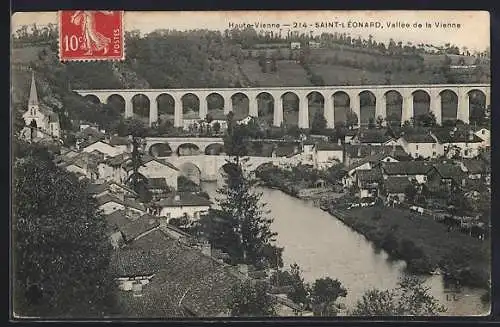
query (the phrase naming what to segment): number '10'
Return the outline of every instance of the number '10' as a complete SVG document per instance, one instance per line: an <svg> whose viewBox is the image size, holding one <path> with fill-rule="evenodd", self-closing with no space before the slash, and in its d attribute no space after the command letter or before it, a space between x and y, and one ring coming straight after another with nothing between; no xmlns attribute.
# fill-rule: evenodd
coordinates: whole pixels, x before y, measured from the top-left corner
<svg viewBox="0 0 500 327"><path fill-rule="evenodd" d="M64 37L64 41L65 51L74 51L78 50L79 46L79 44L82 40L82 37L78 37L75 35L70 35L72 36L65 35Z"/></svg>

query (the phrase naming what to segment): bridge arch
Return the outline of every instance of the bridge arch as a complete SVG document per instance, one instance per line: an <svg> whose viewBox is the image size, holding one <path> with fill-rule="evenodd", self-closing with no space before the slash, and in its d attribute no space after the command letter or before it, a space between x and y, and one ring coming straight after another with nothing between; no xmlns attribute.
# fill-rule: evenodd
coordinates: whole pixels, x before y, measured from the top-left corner
<svg viewBox="0 0 500 327"><path fill-rule="evenodd" d="M140 117L144 117L149 118L150 112L150 100L148 96L144 94L140 93L138 93L133 96L131 100L132 102L132 106L134 115L138 115Z"/></svg>
<svg viewBox="0 0 500 327"><path fill-rule="evenodd" d="M375 108L377 99L373 92L365 90L359 93L360 107L360 113L359 122L360 126L365 127L371 124L375 124L376 115Z"/></svg>
<svg viewBox="0 0 500 327"><path fill-rule="evenodd" d="M220 93L216 92L212 92L206 96L205 100L207 104L207 113L211 115L213 117L217 117L223 115L224 115L224 108L226 104L225 103L224 98Z"/></svg>
<svg viewBox="0 0 500 327"><path fill-rule="evenodd" d="M197 185L199 185L201 181L201 169L195 164L191 162L185 162L178 167L180 171L182 176L184 176L193 182Z"/></svg>
<svg viewBox="0 0 500 327"><path fill-rule="evenodd" d="M204 151L205 154L208 155L220 155L225 153L224 144L220 143L213 143L208 145L207 145Z"/></svg>
<svg viewBox="0 0 500 327"><path fill-rule="evenodd" d="M183 119L200 119L200 100L198 96L194 93L185 93L181 98L182 108Z"/></svg>
<svg viewBox="0 0 500 327"><path fill-rule="evenodd" d="M319 132L318 128L317 123L315 123L316 120L322 118L326 122L325 115L325 109L324 105L325 103L325 99L324 95L320 92L316 91L310 91L306 96L307 100L307 104L309 119L309 127L312 133Z"/></svg>
<svg viewBox="0 0 500 327"><path fill-rule="evenodd" d="M469 121L472 123L479 123L485 118L487 114L486 109L487 103L486 99L486 95L484 91L479 89L472 89L467 92L469 105Z"/></svg>
<svg viewBox="0 0 500 327"><path fill-rule="evenodd" d="M338 91L333 94L334 108L334 121L335 125L342 125L346 123L348 114L351 110L351 100L348 94L344 91Z"/></svg>
<svg viewBox="0 0 500 327"><path fill-rule="evenodd" d="M84 98L85 100L94 104L101 104L101 100L100 99L97 95L93 94L88 94L84 96Z"/></svg>
<svg viewBox="0 0 500 327"><path fill-rule="evenodd" d="M300 98L295 92L291 91L287 91L281 95L282 103L283 123L288 126L294 125L298 125L299 119Z"/></svg>
<svg viewBox="0 0 500 327"><path fill-rule="evenodd" d="M238 92L231 95L231 102L230 107L234 114L237 120L245 117L249 115L249 110L250 100L248 96L244 93L242 92Z"/></svg>
<svg viewBox="0 0 500 327"><path fill-rule="evenodd" d="M412 92L413 104L413 116L414 118L419 116L422 115L428 114L430 111L430 96L428 92L424 90L420 89L419 89Z"/></svg>
<svg viewBox="0 0 500 327"><path fill-rule="evenodd" d="M159 118L163 120L169 119L173 119L174 118L175 110L175 100L173 96L171 94L167 93L160 93L156 98L157 107Z"/></svg>
<svg viewBox="0 0 500 327"><path fill-rule="evenodd" d="M151 156L156 157L167 157L171 156L173 152L168 142L165 142L161 143L156 143L151 145L148 152Z"/></svg>
<svg viewBox="0 0 500 327"><path fill-rule="evenodd" d="M453 90L449 89L444 89L439 93L440 97L441 107L441 122L450 121L455 121L458 116L458 95Z"/></svg>
<svg viewBox="0 0 500 327"><path fill-rule="evenodd" d="M392 126L400 126L402 122L403 101L403 97L400 92L394 90L390 90L384 93L386 104L386 122Z"/></svg>
<svg viewBox="0 0 500 327"><path fill-rule="evenodd" d="M112 93L114 94L109 95L106 100L106 104L107 104L115 109L121 113L125 113L126 100L123 96L117 93Z"/></svg>
<svg viewBox="0 0 500 327"><path fill-rule="evenodd" d="M188 156L197 155L201 154L201 150L200 150L199 146L193 143L183 143L179 145L176 151L176 154L179 156Z"/></svg>
<svg viewBox="0 0 500 327"><path fill-rule="evenodd" d="M256 99L258 111L258 116L261 117L267 122L271 125L272 125L274 117L275 100L272 94L264 91L265 92L261 92L256 95Z"/></svg>

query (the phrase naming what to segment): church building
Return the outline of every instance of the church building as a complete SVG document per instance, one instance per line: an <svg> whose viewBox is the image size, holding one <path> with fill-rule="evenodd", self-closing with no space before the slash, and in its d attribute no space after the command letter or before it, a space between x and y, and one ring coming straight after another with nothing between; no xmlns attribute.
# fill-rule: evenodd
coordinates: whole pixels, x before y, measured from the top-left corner
<svg viewBox="0 0 500 327"><path fill-rule="evenodd" d="M46 107L39 104L34 74L32 74L31 86L28 104L28 110L23 115L24 120L27 127L22 131L25 138L32 140L36 139L59 138L61 135L59 119L58 114Z"/></svg>

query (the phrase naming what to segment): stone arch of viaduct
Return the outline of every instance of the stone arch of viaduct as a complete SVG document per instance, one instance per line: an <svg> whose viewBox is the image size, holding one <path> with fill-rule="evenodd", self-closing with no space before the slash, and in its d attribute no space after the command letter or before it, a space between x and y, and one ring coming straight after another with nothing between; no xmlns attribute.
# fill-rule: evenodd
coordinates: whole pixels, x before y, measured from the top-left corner
<svg viewBox="0 0 500 327"><path fill-rule="evenodd" d="M238 93L243 93L249 100L249 116L258 117L258 106L257 97L264 92L270 94L275 102L273 122L274 126L280 126L283 121L283 95L287 93L294 93L299 100L299 115L298 124L300 128L309 128L309 116L308 95L314 92L321 94L324 100L324 114L329 128L334 127L335 120L334 95L340 92L347 94L351 107L359 119L360 115L360 93L368 91L375 97L375 116L387 117L386 95L390 91L398 92L402 99L402 106L401 121L409 120L414 115L413 98L416 91L424 91L430 100L429 110L435 114L438 123L442 123L442 107L441 96L444 91L451 91L457 96L457 118L468 123L470 114L469 105L469 96L472 91L480 91L485 97L486 105L490 105L490 84L434 84L430 85L381 85L359 86L326 86L304 87L231 88L209 89L112 89L90 90L74 90L82 96L92 95L96 97L103 103L107 103L110 96L119 95L125 101L125 117L133 117L133 97L140 94L146 96L149 100L149 121L151 125L158 120L158 96L165 94L170 95L174 101L174 126L179 127L183 126L182 109L182 97L187 94L195 94L199 100L199 116L204 118L208 111L207 97L212 94L219 94L224 100L224 110L226 114L232 110L232 96Z"/></svg>
<svg viewBox="0 0 500 327"><path fill-rule="evenodd" d="M224 145L223 139L219 137L217 138L205 137L178 137L180 138L172 137L147 137L146 140L145 151L149 153L151 147L156 144L168 144L173 152L171 153L177 153L180 146L187 144L194 144L199 148L200 152L205 153L207 147L211 145L218 144Z"/></svg>

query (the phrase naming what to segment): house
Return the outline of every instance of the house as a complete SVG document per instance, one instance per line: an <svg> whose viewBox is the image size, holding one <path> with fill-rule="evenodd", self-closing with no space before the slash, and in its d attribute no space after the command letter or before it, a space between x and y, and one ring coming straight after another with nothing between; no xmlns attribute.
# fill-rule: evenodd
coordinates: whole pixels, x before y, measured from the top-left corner
<svg viewBox="0 0 500 327"><path fill-rule="evenodd" d="M403 176L390 176L383 180L383 192L387 200L394 203L399 203L405 201L405 193L408 186L412 185L412 182L410 178Z"/></svg>
<svg viewBox="0 0 500 327"><path fill-rule="evenodd" d="M319 42L314 41L310 41L308 42L309 48L313 49L317 49L321 48L321 43Z"/></svg>
<svg viewBox="0 0 500 327"><path fill-rule="evenodd" d="M237 121L237 124L242 125L246 125L250 123L250 122L255 118L249 115L246 116L242 118Z"/></svg>
<svg viewBox="0 0 500 327"><path fill-rule="evenodd" d="M22 115L26 126L22 132L22 137L27 140L44 139L57 139L61 137L61 132L59 118L58 114L54 112L49 108L39 103L34 74L34 71L32 75L30 91L27 111Z"/></svg>
<svg viewBox="0 0 500 327"><path fill-rule="evenodd" d="M126 163L130 160L131 156L129 153L123 153L110 157L109 157L99 163L98 166L99 175L100 179L108 181L109 180L113 181L117 183L125 183L128 176L127 172L125 168Z"/></svg>
<svg viewBox="0 0 500 327"><path fill-rule="evenodd" d="M93 152L91 151L97 150L105 154L106 157L113 157L115 156L127 152L120 149L111 145L105 141L101 139L93 139L93 140L86 142L84 142L78 145L79 149L84 152Z"/></svg>
<svg viewBox="0 0 500 327"><path fill-rule="evenodd" d="M129 137L111 136L107 142L107 143L120 151L120 153L131 153L132 151L132 139Z"/></svg>
<svg viewBox="0 0 500 327"><path fill-rule="evenodd" d="M486 128L480 128L480 129L474 132L474 134L483 140L482 145L484 147L489 147L490 145L490 130Z"/></svg>
<svg viewBox="0 0 500 327"><path fill-rule="evenodd" d="M462 158L471 158L476 157L479 153L479 149L484 146L481 138L474 134L473 130L459 129L455 127L450 129L442 128L436 129L432 132L439 143L443 145L445 156L449 158L459 157Z"/></svg>
<svg viewBox="0 0 500 327"><path fill-rule="evenodd" d="M240 282L240 277L227 266L219 262L199 249L187 246L170 237L160 228L155 228L113 252L111 260L111 272L119 285L118 299L119 307L124 309L119 315L128 318L194 317L219 317L228 315L226 301L233 285Z"/></svg>
<svg viewBox="0 0 500 327"><path fill-rule="evenodd" d="M97 126L89 125L80 125L80 131L81 132L77 133L77 138L82 140L97 139L103 139L105 138L105 134L99 130ZM82 129L83 126L87 126L86 127Z"/></svg>
<svg viewBox="0 0 500 327"><path fill-rule="evenodd" d="M177 180L180 174L180 170L172 164L167 161L153 157L145 154L142 158L142 164L138 171L147 178L164 178L171 189L177 190ZM133 169L130 158L128 158L124 164L124 168L128 176L130 175Z"/></svg>
<svg viewBox="0 0 500 327"><path fill-rule="evenodd" d="M444 192L449 193L461 188L465 185L466 181L464 173L458 165L451 163L438 163L433 165L433 167L427 174L427 185L428 189L432 192Z"/></svg>
<svg viewBox="0 0 500 327"><path fill-rule="evenodd" d="M468 179L480 180L485 178L490 175L491 171L491 166L487 164L482 160L476 159L462 159L460 162L460 166L462 170L467 176Z"/></svg>
<svg viewBox="0 0 500 327"><path fill-rule="evenodd" d="M300 49L301 45L301 43L299 42L291 42L290 45L290 49Z"/></svg>
<svg viewBox="0 0 500 327"><path fill-rule="evenodd" d="M91 181L95 181L100 178L99 173L98 166L100 161L103 160L103 157L95 152L90 153L86 152L82 152L71 158L59 158L63 160L56 163L59 167L66 169L65 170L83 175Z"/></svg>
<svg viewBox="0 0 500 327"><path fill-rule="evenodd" d="M148 188L153 194L153 196L158 198L166 196L170 191L170 189L167 183L167 180L163 177L153 177L147 179L148 183Z"/></svg>
<svg viewBox="0 0 500 327"><path fill-rule="evenodd" d="M362 129L360 128L357 133L352 139L350 143L353 144L359 144L380 145L385 145L389 144L392 139L391 135L384 129Z"/></svg>
<svg viewBox="0 0 500 327"><path fill-rule="evenodd" d="M347 144L352 144L354 139L357 134L358 136L359 129L349 129L345 131L344 139L344 143Z"/></svg>
<svg viewBox="0 0 500 327"><path fill-rule="evenodd" d="M121 210L126 210L128 214L132 215L143 214L147 212L146 208L140 203L134 200L127 199L127 198L123 199L123 200L116 196L111 194L106 194L97 198L97 204L98 202L99 209L103 211L104 215L108 215L116 211Z"/></svg>
<svg viewBox="0 0 500 327"><path fill-rule="evenodd" d="M358 195L360 198L373 197L378 197L381 185L383 178L381 171L378 167L374 169L362 169L356 170L355 175L357 188L359 189Z"/></svg>
<svg viewBox="0 0 500 327"><path fill-rule="evenodd" d="M444 149L442 144L438 142L430 132L426 131L425 132L405 133L398 139L398 143L402 146L406 153L409 154L412 158L416 158L420 157L425 158L436 158L444 154Z"/></svg>
<svg viewBox="0 0 500 327"><path fill-rule="evenodd" d="M315 146L315 160L314 167L318 169L325 169L335 164L336 159L341 163L343 162L343 154L344 150L339 140L339 144L335 143L322 142L318 142Z"/></svg>
<svg viewBox="0 0 500 327"><path fill-rule="evenodd" d="M210 200L190 192L180 192L176 194L162 199L154 204L160 208L160 214L158 215L170 218L179 218L186 217L193 221L199 219L201 215L207 213L212 204Z"/></svg>
<svg viewBox="0 0 500 327"><path fill-rule="evenodd" d="M108 181L101 183L97 183L89 184L87 188L87 192L97 198L109 194L113 195L117 197L123 201L127 198L130 199L136 199L140 196L133 190L125 185L112 180Z"/></svg>
<svg viewBox="0 0 500 327"><path fill-rule="evenodd" d="M366 157L371 156L382 153L393 158L397 161L407 161L411 159L405 151L401 145L383 145L355 144L346 144L345 147L344 159L343 163L347 166Z"/></svg>
<svg viewBox="0 0 500 327"><path fill-rule="evenodd" d="M361 169L366 170L373 169L380 166L384 162L400 162L390 155L383 152L379 152L372 155L367 156L363 158L353 162L345 169L346 173L342 180L344 187L349 187L354 185L355 179L355 172Z"/></svg>
<svg viewBox="0 0 500 327"><path fill-rule="evenodd" d="M423 161L404 161L402 162L385 162L381 164L382 173L384 177L384 180L390 177L402 177L409 178L415 181L420 184L424 184L427 182L428 172L434 167L431 163Z"/></svg>

